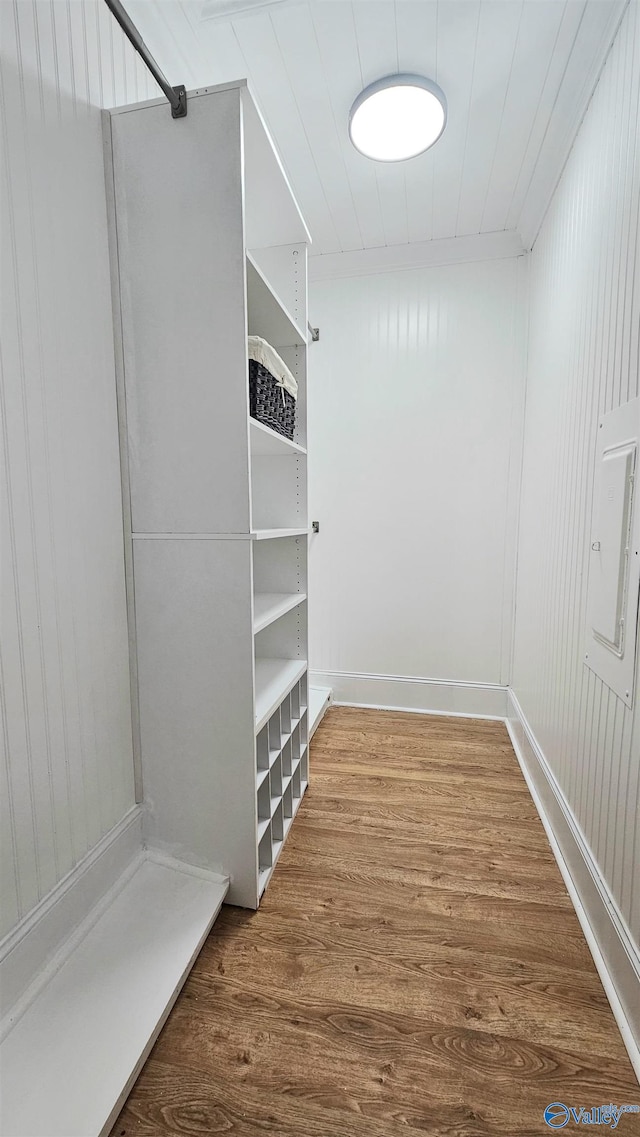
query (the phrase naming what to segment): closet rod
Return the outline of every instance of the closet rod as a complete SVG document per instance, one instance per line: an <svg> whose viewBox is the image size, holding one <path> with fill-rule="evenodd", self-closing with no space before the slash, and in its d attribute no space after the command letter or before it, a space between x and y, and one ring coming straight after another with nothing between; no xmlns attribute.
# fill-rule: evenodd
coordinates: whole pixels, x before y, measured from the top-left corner
<svg viewBox="0 0 640 1137"><path fill-rule="evenodd" d="M135 49L140 55L149 70L171 104L171 113L173 118L187 117L187 100L186 89L184 85L172 87L161 70L145 44L138 30L127 13L120 0L104 0L127 37Z"/></svg>

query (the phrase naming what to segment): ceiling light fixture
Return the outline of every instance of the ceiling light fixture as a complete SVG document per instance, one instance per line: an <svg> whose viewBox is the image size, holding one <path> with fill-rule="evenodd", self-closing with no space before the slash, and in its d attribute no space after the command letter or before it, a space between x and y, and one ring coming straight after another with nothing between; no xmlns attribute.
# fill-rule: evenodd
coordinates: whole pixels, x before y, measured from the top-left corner
<svg viewBox="0 0 640 1137"><path fill-rule="evenodd" d="M374 160L389 162L406 160L424 152L434 144L443 132L447 117L446 97L439 86L426 78L413 74L395 74L378 80L364 89L352 105L349 118L349 132L352 143L360 153Z"/></svg>

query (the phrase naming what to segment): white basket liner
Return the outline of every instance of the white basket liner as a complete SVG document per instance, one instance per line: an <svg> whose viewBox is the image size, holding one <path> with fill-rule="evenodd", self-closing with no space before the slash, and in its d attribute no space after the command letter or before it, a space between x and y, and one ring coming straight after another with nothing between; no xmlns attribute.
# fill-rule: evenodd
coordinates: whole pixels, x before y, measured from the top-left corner
<svg viewBox="0 0 640 1137"><path fill-rule="evenodd" d="M248 358L257 362L266 368L273 376L281 387L288 391L297 400L298 385L296 380L287 366L272 346L260 336L248 336Z"/></svg>

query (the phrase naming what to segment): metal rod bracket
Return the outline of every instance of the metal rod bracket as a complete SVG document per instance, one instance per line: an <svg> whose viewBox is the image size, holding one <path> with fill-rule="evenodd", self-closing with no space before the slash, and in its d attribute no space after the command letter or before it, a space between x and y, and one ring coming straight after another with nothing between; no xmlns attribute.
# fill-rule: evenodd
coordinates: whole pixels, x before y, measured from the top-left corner
<svg viewBox="0 0 640 1137"><path fill-rule="evenodd" d="M173 118L181 118L187 116L187 93L184 85L180 85L172 87L179 100L177 107L172 105L171 112Z"/></svg>

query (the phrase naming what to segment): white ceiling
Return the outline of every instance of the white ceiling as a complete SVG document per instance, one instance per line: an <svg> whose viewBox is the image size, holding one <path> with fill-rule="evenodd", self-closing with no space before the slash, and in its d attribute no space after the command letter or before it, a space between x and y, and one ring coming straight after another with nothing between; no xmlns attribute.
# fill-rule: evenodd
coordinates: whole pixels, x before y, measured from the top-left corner
<svg viewBox="0 0 640 1137"><path fill-rule="evenodd" d="M126 5L173 83L197 86L248 76L274 138L314 240L314 255L516 230L527 248L532 243L625 6L625 0L270 0L130 0ZM397 165L374 163L358 154L348 141L348 109L364 85L397 70L418 72L437 81L448 96L448 126L431 152Z"/></svg>

